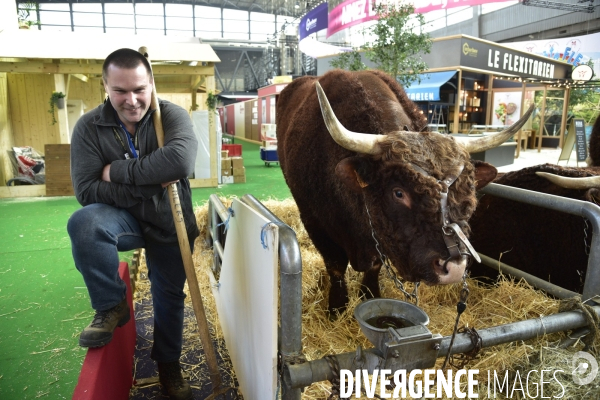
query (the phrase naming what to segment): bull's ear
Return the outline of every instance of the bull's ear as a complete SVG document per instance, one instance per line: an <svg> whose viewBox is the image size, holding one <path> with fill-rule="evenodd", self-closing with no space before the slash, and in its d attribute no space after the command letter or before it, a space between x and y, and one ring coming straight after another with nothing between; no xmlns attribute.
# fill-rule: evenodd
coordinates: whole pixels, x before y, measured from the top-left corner
<svg viewBox="0 0 600 400"><path fill-rule="evenodd" d="M482 161L476 160L470 160L475 168L476 190L482 189L484 187L489 183L494 180L497 174L497 169L492 165Z"/></svg>
<svg viewBox="0 0 600 400"><path fill-rule="evenodd" d="M356 192L360 192L365 187L369 185L364 177L364 166L359 157L348 157L339 162L336 167L335 172L338 177L347 187Z"/></svg>

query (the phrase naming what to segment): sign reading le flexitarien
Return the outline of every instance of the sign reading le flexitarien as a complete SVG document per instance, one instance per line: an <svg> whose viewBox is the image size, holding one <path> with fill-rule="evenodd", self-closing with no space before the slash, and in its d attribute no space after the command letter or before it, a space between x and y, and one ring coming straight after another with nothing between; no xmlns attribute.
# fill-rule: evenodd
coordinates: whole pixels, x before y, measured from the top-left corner
<svg viewBox="0 0 600 400"><path fill-rule="evenodd" d="M523 77L528 77L552 79L565 79L572 66L541 56L495 45L491 43L463 38L461 45L461 50L460 61L462 66L470 67L502 74L513 75Z"/></svg>

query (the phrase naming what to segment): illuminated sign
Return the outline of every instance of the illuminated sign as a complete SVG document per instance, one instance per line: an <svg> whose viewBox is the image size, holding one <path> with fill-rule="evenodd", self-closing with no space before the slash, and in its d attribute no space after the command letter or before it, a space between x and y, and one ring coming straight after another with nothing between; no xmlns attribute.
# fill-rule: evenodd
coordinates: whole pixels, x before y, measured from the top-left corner
<svg viewBox="0 0 600 400"><path fill-rule="evenodd" d="M582 64L573 69L572 74L572 79L575 81L587 81L591 80L594 74L594 72L592 68L588 65L584 64Z"/></svg>

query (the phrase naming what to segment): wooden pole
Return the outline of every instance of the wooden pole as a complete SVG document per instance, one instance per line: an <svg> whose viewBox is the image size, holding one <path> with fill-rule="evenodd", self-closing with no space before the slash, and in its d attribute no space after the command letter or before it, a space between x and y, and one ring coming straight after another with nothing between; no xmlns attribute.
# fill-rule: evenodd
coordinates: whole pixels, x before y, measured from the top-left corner
<svg viewBox="0 0 600 400"><path fill-rule="evenodd" d="M543 98L542 103L540 120L539 127L539 131L538 136L539 134L538 147L538 153L541 152L543 133L545 129L545 119L546 105L547 89L547 85L544 85Z"/></svg>
<svg viewBox="0 0 600 400"><path fill-rule="evenodd" d="M462 98L461 94L461 90L464 90L462 82L462 71L460 68L458 71L458 85L456 94L454 111L452 117L453 122L454 126L453 125L452 133L462 133L459 128L460 122L459 112L460 114L461 102L460 104Z"/></svg>
<svg viewBox="0 0 600 400"><path fill-rule="evenodd" d="M213 387L213 392L217 392L222 384L215 352L208 328L208 325L197 278L195 271L186 228L185 225L176 183L168 185L168 192L173 216L187 280L193 307L197 322L200 337L206 358L210 376ZM156 93L156 88L152 91L151 108L155 110L153 114L153 119L159 148L164 146L164 132L158 100ZM139 50L150 62L146 47L141 47Z"/></svg>
<svg viewBox="0 0 600 400"><path fill-rule="evenodd" d="M570 87L567 87L564 91L564 95L562 115L560 130L559 147L562 148L567 130L566 129L567 127L568 111L570 92Z"/></svg>
<svg viewBox="0 0 600 400"><path fill-rule="evenodd" d="M522 80L522 92L520 108L520 115L521 117L524 113L525 102L526 90L526 82ZM516 136L517 147L516 148L516 154L515 158L519 158L520 154L521 145L522 141L523 129L521 128L518 132Z"/></svg>

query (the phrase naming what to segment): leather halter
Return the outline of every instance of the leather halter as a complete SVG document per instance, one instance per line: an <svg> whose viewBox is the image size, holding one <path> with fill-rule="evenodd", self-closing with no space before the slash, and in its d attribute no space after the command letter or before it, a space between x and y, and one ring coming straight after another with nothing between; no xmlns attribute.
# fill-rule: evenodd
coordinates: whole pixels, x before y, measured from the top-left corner
<svg viewBox="0 0 600 400"><path fill-rule="evenodd" d="M457 179L464 169L464 165L461 165L457 175L447 175L444 179L436 181L442 185L442 191L440 191L441 214L441 218L443 238L451 256L446 260L444 265L452 259L459 259L464 255L468 255L474 258L477 262L481 262L481 259L470 243L466 236L459 226L455 223L450 221L448 205L448 196L449 188ZM424 169L414 164L410 165L423 176L431 176ZM461 241L467 249L467 253L461 253L459 245Z"/></svg>

